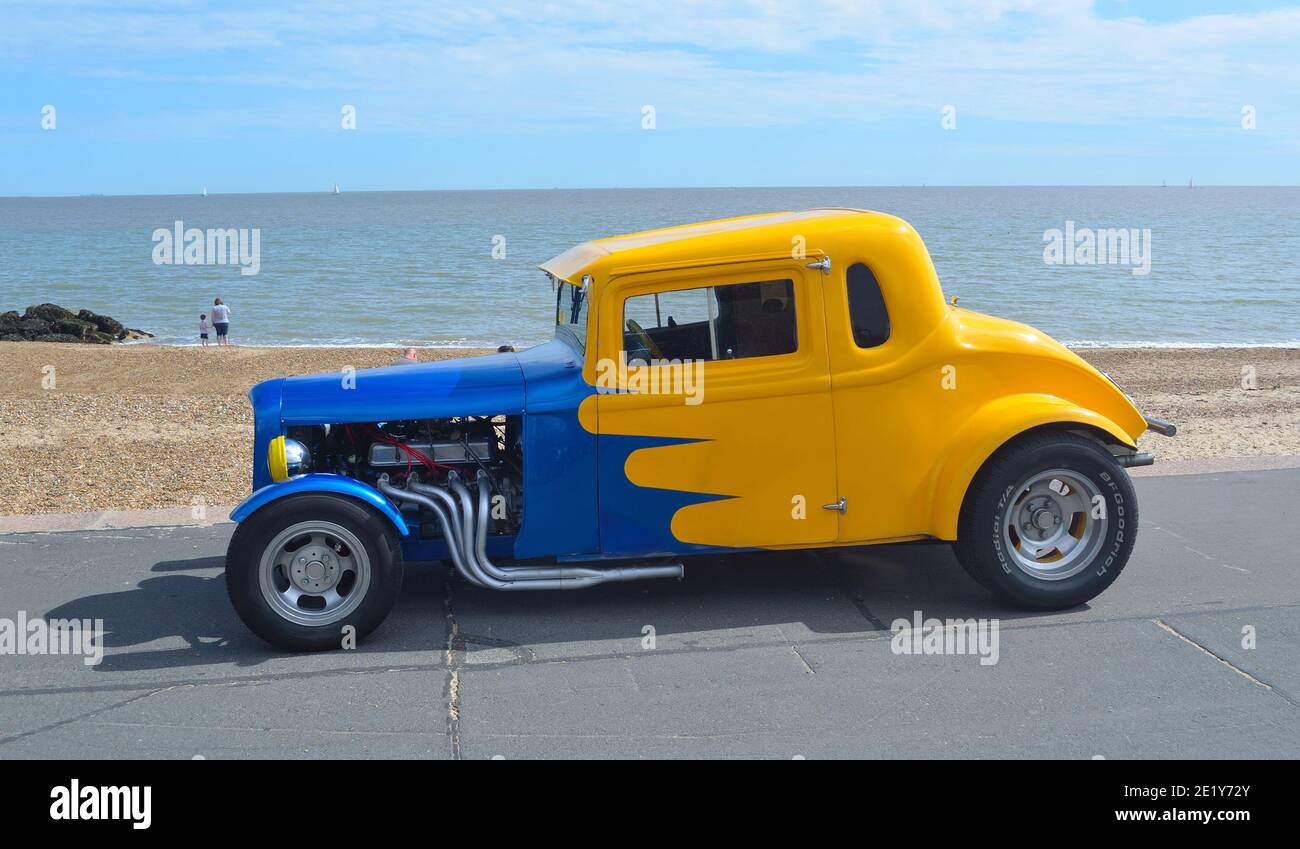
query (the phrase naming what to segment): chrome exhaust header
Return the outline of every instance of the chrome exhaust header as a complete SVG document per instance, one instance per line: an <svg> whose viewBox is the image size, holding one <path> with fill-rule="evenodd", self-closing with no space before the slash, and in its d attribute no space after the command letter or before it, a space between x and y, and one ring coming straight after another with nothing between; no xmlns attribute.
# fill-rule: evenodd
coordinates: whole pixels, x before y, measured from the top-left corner
<svg viewBox="0 0 1300 849"><path fill-rule="evenodd" d="M473 585L500 590L523 590L580 589L604 583L659 578L682 578L685 569L681 563L657 565L626 566L603 569L568 566L502 567L491 562L486 553L486 542L490 511L490 478L480 469L476 480L477 501L455 471L450 474L446 488L408 480L406 488L395 487L384 474L378 481L378 489L393 500L413 503L433 514L442 531L457 572Z"/></svg>

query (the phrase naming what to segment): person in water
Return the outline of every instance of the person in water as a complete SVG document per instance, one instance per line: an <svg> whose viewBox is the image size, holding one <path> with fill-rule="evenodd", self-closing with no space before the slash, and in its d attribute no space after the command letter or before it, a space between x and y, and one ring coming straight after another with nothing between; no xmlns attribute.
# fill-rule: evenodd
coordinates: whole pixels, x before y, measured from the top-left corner
<svg viewBox="0 0 1300 849"><path fill-rule="evenodd" d="M214 301L214 305L212 309L212 321L217 337L218 345L230 345L228 334L230 318L230 308L224 304L222 298L218 297Z"/></svg>

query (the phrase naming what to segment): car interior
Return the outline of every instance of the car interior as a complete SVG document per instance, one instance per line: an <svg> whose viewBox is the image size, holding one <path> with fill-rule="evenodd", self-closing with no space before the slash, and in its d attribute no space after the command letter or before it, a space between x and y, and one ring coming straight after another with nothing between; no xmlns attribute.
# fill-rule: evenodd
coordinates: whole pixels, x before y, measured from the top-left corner
<svg viewBox="0 0 1300 849"><path fill-rule="evenodd" d="M732 284L634 296L624 303L624 347L629 359L712 360L770 356L794 352L797 347L797 328L792 280L784 279Z"/></svg>

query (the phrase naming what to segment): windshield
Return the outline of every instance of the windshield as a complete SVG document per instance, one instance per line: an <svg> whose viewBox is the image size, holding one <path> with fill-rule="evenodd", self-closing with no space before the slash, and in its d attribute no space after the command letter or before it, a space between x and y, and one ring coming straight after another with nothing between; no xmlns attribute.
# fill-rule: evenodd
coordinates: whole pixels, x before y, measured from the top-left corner
<svg viewBox="0 0 1300 849"><path fill-rule="evenodd" d="M569 333L573 338L584 352L587 332L588 302L587 293L583 288L560 281L558 286L556 316L557 333Z"/></svg>

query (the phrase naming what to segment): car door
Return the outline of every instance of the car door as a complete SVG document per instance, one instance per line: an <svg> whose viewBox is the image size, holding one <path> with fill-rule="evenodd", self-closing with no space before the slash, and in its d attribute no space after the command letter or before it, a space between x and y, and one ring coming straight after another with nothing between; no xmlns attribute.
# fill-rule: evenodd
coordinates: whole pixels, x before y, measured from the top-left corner
<svg viewBox="0 0 1300 849"><path fill-rule="evenodd" d="M597 376L599 494L602 550L610 554L644 555L727 547L737 548L803 546L835 540L839 513L822 505L836 501L834 418L822 298L823 274L789 258L633 274L612 279L600 294Z"/></svg>

